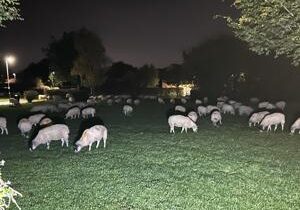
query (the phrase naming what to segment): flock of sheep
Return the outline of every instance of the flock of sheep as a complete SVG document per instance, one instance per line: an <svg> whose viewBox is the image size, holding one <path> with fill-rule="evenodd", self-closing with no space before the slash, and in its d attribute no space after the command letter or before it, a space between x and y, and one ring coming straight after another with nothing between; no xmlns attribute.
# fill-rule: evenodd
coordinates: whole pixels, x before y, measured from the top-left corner
<svg viewBox="0 0 300 210"><path fill-rule="evenodd" d="M30 147L30 151L34 150L40 145L45 144L49 150L51 141L61 141L62 148L65 144L68 148L69 142L69 137L70 131L68 126L64 124L55 124L51 118L46 115L47 112L65 112L65 119L75 119L81 117L85 119L96 115L96 109L92 106L99 102L106 103L109 105L115 104L123 104L122 111L125 116L130 116L134 110L134 106L140 105L142 99L156 101L160 104L168 103L173 104L175 114L168 117L168 122L170 129L170 133L175 133L175 127L181 128L181 132L191 129L196 133L198 129L197 122L198 117L210 116L211 123L217 127L222 124L222 116L227 114L234 115L237 113L241 116L249 116L249 127L258 125L263 130L271 131L273 125L276 132L278 125L283 131L285 123L285 116L283 112L286 107L286 101L279 101L274 104L266 101L260 102L258 98L251 98L249 102L252 106L244 105L237 101L231 100L226 96L218 98L216 105L208 105L208 99L206 96L203 100L197 99L194 101L187 97L176 100L172 99L169 100L154 96L141 96L137 99L133 99L128 95L121 95L115 96L110 95L106 96L91 97L85 102L64 102L46 103L32 107L30 111L32 114L27 118L20 119L18 123L18 127L22 135L27 137L34 127L38 125L42 127L32 141ZM107 128L102 125L95 125L83 131L80 139L75 143L76 147L75 152L79 152L83 147L88 147L90 152L93 143L96 142L96 148L98 148L101 140L104 142L104 148L106 147L107 133ZM1 134L8 134L7 125L7 121L5 117L0 117L0 124ZM291 134L300 129L300 117L293 124L290 129ZM197 110L187 112L185 105L189 102L197 106Z"/></svg>

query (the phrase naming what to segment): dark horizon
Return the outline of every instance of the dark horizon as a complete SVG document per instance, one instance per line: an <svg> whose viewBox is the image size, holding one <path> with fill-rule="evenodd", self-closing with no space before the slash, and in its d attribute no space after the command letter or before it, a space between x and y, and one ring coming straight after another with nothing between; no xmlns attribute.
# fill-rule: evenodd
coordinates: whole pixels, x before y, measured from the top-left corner
<svg viewBox="0 0 300 210"><path fill-rule="evenodd" d="M17 58L17 64L11 68L17 72L23 70L29 63L37 62L44 57L41 49L47 46L52 35L58 38L65 32L85 27L97 33L103 41L105 47L108 55L115 61L123 61L139 67L144 64L153 64L158 67L163 67L173 63L180 63L182 51L190 48L213 37L225 34L231 34L224 21L212 19L215 14L231 14L235 12L228 4L218 0L213 0L204 2L195 0L182 1L178 0L166 0L162 1L154 0L146 0L142 2L135 0L122 1L118 0L90 0L86 3L75 2L70 0L58 1L41 1L27 0L21 2L21 14L25 21L6 22L7 28L0 28L0 38L1 42L0 55L2 57L8 53L14 54Z"/></svg>

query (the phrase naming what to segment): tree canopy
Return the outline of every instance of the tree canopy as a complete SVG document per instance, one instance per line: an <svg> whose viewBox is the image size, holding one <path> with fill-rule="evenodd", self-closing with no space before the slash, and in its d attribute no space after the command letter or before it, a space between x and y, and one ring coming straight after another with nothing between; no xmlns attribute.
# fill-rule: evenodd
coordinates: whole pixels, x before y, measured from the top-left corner
<svg viewBox="0 0 300 210"><path fill-rule="evenodd" d="M227 21L228 26L233 29L236 36L240 39L249 43L250 49L259 54L264 54L268 55L271 54L277 57L282 55L288 57L294 65L299 65L300 59L300 5L299 0L234 0L233 6L238 9L240 13L239 18L229 17L225 17Z"/></svg>
<svg viewBox="0 0 300 210"><path fill-rule="evenodd" d="M18 7L20 4L19 0L0 0L0 27L5 27L4 22L7 21L20 20L22 19L19 13L20 9L19 11Z"/></svg>

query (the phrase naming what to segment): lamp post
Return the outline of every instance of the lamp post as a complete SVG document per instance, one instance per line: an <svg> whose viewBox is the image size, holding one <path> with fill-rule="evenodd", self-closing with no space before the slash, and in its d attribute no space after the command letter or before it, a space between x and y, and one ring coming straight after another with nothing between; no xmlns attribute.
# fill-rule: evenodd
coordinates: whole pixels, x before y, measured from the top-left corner
<svg viewBox="0 0 300 210"><path fill-rule="evenodd" d="M7 79L7 84L9 99L10 101L11 95L10 88L9 73L9 64L10 64L14 63L15 59L13 56L8 56L6 57L5 58L6 67Z"/></svg>

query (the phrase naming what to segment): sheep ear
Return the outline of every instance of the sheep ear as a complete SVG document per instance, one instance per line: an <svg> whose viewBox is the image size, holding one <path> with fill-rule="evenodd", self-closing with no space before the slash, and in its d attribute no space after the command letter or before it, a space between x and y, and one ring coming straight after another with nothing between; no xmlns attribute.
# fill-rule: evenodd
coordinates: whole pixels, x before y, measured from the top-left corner
<svg viewBox="0 0 300 210"><path fill-rule="evenodd" d="M86 138L87 134L87 130L85 130L82 135L82 138Z"/></svg>

